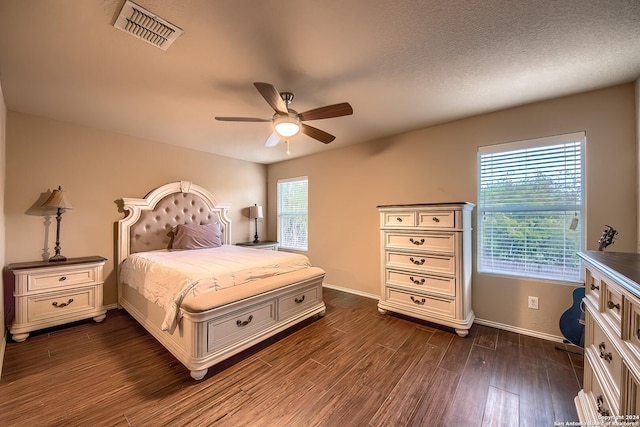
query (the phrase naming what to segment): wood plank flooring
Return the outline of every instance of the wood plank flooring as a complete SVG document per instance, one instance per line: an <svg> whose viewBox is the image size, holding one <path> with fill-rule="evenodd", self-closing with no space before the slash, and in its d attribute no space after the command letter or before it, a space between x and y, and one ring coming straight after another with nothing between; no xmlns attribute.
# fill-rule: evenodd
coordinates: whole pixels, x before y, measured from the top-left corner
<svg viewBox="0 0 640 427"><path fill-rule="evenodd" d="M556 349L556 343L474 324L467 338L460 338L452 330L394 315L380 315L373 300L325 288L326 316L308 321L210 369L203 381L192 381L188 371L123 310L110 310L104 323L85 322L32 335L23 343L8 342L0 388L0 426L433 426L533 426L553 426L555 421L578 421L573 401L582 384L582 358Z"/></svg>

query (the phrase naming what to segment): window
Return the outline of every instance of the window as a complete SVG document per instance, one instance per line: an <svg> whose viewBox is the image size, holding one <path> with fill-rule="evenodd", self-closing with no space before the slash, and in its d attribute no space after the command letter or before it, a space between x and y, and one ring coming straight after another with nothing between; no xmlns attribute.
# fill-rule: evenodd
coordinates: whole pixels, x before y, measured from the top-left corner
<svg viewBox="0 0 640 427"><path fill-rule="evenodd" d="M308 177L300 177L286 180L279 180L277 184L278 240L281 247L287 249L306 251L308 247Z"/></svg>
<svg viewBox="0 0 640 427"><path fill-rule="evenodd" d="M577 252L584 249L584 171L585 133L577 133L484 147L480 147L478 153L479 188L478 203L478 271L502 274L569 281L581 281L581 270Z"/></svg>

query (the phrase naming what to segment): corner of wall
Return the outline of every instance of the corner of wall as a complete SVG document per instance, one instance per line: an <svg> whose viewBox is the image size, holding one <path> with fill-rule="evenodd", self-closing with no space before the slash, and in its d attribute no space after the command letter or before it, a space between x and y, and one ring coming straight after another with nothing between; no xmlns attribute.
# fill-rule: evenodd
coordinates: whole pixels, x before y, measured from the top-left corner
<svg viewBox="0 0 640 427"><path fill-rule="evenodd" d="M636 214L638 227L637 246L637 252L640 252L640 76L635 82L635 108L636 130L636 154L637 158L636 162L636 171L637 189L636 193L637 201L637 207Z"/></svg>
<svg viewBox="0 0 640 427"><path fill-rule="evenodd" d="M4 207L6 156L5 157L6 147L5 135L7 111L2 90L1 81L0 82L0 266L4 266L5 262L5 230ZM1 376L7 337L5 323L4 303L3 296L4 292L0 292L0 376ZM4 282L1 287L4 288Z"/></svg>

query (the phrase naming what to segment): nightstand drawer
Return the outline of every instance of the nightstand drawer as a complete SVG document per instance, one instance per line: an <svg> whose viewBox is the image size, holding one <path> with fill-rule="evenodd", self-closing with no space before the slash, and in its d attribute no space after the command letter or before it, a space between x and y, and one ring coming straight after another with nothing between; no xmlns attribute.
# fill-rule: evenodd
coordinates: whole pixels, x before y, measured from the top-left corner
<svg viewBox="0 0 640 427"><path fill-rule="evenodd" d="M92 286L84 288L76 289L71 292L63 292L40 294L30 296L26 299L27 309L27 322L36 322L46 320L52 320L59 316L64 316L96 308L96 288Z"/></svg>
<svg viewBox="0 0 640 427"><path fill-rule="evenodd" d="M75 269L71 269L69 267L62 269L53 269L45 272L29 273L27 276L27 291L48 290L54 288L96 283L97 280L96 275L97 269L93 268L83 267Z"/></svg>

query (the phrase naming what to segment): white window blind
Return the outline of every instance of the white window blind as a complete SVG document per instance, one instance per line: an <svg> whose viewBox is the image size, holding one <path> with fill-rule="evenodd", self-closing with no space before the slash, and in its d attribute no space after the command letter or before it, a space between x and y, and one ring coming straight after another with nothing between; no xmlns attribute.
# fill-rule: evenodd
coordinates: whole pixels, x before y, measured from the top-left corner
<svg viewBox="0 0 640 427"><path fill-rule="evenodd" d="M577 133L497 145L479 148L478 162L479 180L478 211L478 271L568 281L580 281L581 270L577 252L584 249L584 167L585 133Z"/></svg>
<svg viewBox="0 0 640 427"><path fill-rule="evenodd" d="M277 184L278 222L278 240L281 247L287 249L306 251L308 247L308 177L300 177L286 180L279 180Z"/></svg>

